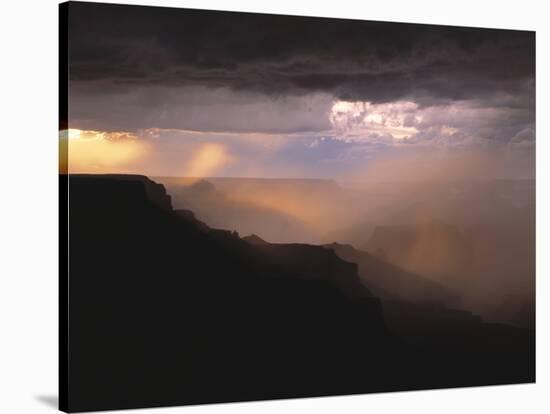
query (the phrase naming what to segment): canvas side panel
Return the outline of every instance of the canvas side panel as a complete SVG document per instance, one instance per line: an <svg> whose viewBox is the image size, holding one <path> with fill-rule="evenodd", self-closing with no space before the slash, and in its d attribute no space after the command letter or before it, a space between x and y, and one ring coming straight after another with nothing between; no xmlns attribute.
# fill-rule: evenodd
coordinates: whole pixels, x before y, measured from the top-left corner
<svg viewBox="0 0 550 414"><path fill-rule="evenodd" d="M69 355L68 332L68 217L68 177L67 173L68 159L68 145L67 138L60 135L59 144L59 236L59 356L59 409L68 412L68 385L69 381L68 374ZM68 26L69 5L67 2L59 5L59 114L59 131L67 130L68 126Z"/></svg>

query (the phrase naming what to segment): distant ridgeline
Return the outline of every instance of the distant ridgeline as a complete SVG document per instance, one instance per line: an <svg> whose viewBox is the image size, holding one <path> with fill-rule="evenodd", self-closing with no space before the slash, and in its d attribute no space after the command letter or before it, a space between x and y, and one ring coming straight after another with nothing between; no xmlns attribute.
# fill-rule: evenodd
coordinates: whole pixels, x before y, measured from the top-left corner
<svg viewBox="0 0 550 414"><path fill-rule="evenodd" d="M443 287L345 245L271 244L254 235L241 239L236 232L216 230L197 220L191 210L174 210L164 187L143 176L121 175L70 175L69 180L69 409L75 411L316 396L494 384L532 382L535 378L534 333L504 325L488 324L468 312L449 309L457 298Z"/></svg>
<svg viewBox="0 0 550 414"><path fill-rule="evenodd" d="M320 243L322 233L319 228L327 226L334 222L333 217L343 215L329 207L335 200L339 200L346 191L333 180L319 179L297 179L235 178L215 177L201 178L155 177L154 180L165 185L168 191L173 197L174 208L192 209L199 219L214 228L237 229L244 234L256 233L261 229L261 235L271 241L293 243L297 242ZM320 207L325 207L319 218L314 215L319 215Z"/></svg>

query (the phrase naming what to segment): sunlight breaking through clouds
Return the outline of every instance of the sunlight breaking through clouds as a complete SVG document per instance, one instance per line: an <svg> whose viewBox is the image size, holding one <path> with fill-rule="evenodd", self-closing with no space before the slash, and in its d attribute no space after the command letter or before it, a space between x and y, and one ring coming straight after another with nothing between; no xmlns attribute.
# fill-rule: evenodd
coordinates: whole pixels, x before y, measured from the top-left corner
<svg viewBox="0 0 550 414"><path fill-rule="evenodd" d="M66 148L68 156L60 156L60 170L75 173L127 172L129 167L143 160L149 150L148 145L144 140L138 139L136 135L130 132L111 132L71 129L60 131L60 143L62 148Z"/></svg>
<svg viewBox="0 0 550 414"><path fill-rule="evenodd" d="M231 159L224 145L213 143L206 143L196 150L188 164L186 170L186 175L190 177L203 177L213 175L231 161Z"/></svg>
<svg viewBox="0 0 550 414"><path fill-rule="evenodd" d="M407 101L397 101L392 103L376 104L369 102L358 102L336 101L332 107L329 116L332 127L338 132L340 137L351 140L360 139L367 139L380 136L395 139L403 139L408 138L416 134L418 130L415 125L421 122L421 116L418 112L418 106L416 103Z"/></svg>
<svg viewBox="0 0 550 414"><path fill-rule="evenodd" d="M478 102L466 101L458 101L428 106L423 106L411 101L399 101L377 104L367 101L335 101L328 115L333 131L333 139L358 143L375 143L390 146L398 146L402 144L434 147L435 148L504 146L514 144L519 139L528 138L528 145L535 140L532 124L523 120L525 116L523 109L503 107L499 108L480 106Z"/></svg>

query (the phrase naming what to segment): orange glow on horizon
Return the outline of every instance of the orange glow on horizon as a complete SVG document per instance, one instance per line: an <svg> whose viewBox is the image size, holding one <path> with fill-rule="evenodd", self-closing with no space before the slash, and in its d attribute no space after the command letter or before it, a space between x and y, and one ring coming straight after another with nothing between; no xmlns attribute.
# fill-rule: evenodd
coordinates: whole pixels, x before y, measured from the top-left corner
<svg viewBox="0 0 550 414"><path fill-rule="evenodd" d="M148 152L147 144L131 133L123 132L112 132L90 131L76 129L60 130L60 171L66 173L87 173L126 172L132 164L142 159Z"/></svg>

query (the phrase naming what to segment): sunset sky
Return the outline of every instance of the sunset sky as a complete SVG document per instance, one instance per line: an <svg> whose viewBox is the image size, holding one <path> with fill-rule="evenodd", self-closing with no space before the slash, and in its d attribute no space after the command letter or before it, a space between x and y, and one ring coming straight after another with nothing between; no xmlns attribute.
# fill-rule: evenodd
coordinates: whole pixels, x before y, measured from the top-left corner
<svg viewBox="0 0 550 414"><path fill-rule="evenodd" d="M182 176L348 177L382 160L408 159L455 161L474 155L474 163L493 163L499 166L491 171L495 177L534 177L535 119L535 36L533 32L478 29L161 8L71 3L69 13L69 131L62 131L62 139L69 139L69 165L72 172L122 172ZM398 179L400 163L393 163Z"/></svg>

